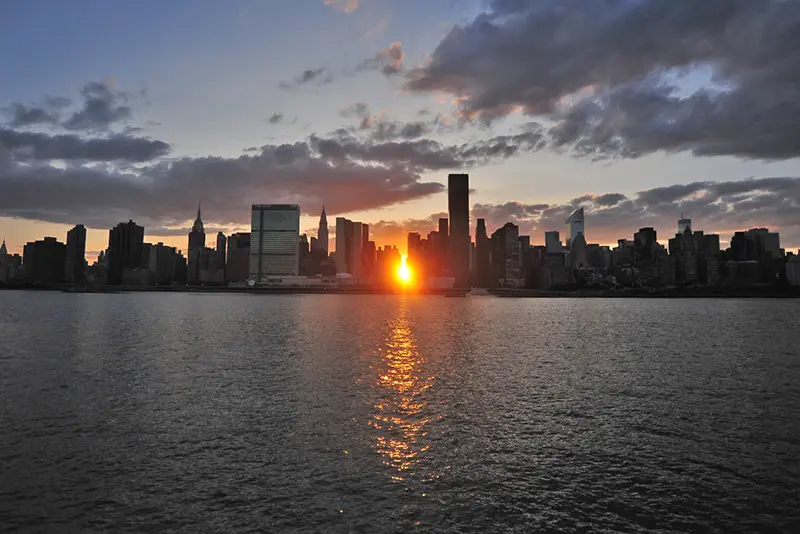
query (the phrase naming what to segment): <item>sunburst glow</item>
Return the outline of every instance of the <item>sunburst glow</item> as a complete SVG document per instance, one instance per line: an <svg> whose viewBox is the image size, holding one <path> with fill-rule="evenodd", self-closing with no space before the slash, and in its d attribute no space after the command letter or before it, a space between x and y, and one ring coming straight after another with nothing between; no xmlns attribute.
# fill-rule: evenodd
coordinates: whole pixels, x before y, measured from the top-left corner
<svg viewBox="0 0 800 534"><path fill-rule="evenodd" d="M403 256L397 270L397 278L402 284L407 285L411 283L413 278L413 274L407 264L407 257Z"/></svg>

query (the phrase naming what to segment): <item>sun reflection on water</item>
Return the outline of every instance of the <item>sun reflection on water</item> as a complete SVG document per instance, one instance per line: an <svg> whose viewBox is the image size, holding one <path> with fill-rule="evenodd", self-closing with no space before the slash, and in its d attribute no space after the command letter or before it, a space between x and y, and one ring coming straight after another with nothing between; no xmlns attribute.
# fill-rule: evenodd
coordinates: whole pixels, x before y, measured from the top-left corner
<svg viewBox="0 0 800 534"><path fill-rule="evenodd" d="M377 385L382 394L374 404L374 413L370 424L379 431L376 440L376 451L384 457L384 464L396 470L391 478L400 481L415 473L415 467L424 453L429 450L429 445L425 443L426 426L432 418L427 412L428 403L425 393L432 385L433 378L423 374L424 357L420 354L405 310L401 309L394 321L390 324L380 351L381 357Z"/></svg>

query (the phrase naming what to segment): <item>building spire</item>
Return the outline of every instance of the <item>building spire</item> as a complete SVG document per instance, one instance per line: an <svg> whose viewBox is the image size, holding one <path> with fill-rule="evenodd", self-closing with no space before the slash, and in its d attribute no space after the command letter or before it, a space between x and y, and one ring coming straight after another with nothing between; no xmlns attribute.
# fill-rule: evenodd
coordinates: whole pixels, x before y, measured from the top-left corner
<svg viewBox="0 0 800 534"><path fill-rule="evenodd" d="M201 200L198 200L198 204L197 217L198 220L201 220Z"/></svg>
<svg viewBox="0 0 800 534"><path fill-rule="evenodd" d="M3 240L2 243L2 245L0 245L0 256L7 255L7 249L5 240Z"/></svg>

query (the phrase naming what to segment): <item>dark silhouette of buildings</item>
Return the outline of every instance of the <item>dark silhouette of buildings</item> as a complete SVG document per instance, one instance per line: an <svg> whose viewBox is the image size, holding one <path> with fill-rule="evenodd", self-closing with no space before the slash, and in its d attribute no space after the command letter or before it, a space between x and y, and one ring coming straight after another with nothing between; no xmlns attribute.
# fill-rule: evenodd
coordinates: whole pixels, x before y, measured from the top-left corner
<svg viewBox="0 0 800 534"><path fill-rule="evenodd" d="M494 232L491 238L491 260L492 282L503 287L520 287L524 284L519 282L522 278L520 251L519 226L509 222Z"/></svg>
<svg viewBox="0 0 800 534"><path fill-rule="evenodd" d="M2 285L15 280L21 270L22 262L22 257L17 254L12 255L8 253L5 240L3 240L0 246L0 282Z"/></svg>
<svg viewBox="0 0 800 534"><path fill-rule="evenodd" d="M154 245L147 243L143 244L143 264L140 270L127 270L123 275L123 279L126 285L130 284L147 285L159 285L186 284L186 261L182 254L174 247L169 247L160 242Z"/></svg>
<svg viewBox="0 0 800 534"><path fill-rule="evenodd" d="M324 251L326 257L329 250L329 232L325 206L323 205L320 217L316 241L312 240L312 245L311 252Z"/></svg>
<svg viewBox="0 0 800 534"><path fill-rule="evenodd" d="M684 228L683 234L676 234L674 238L670 239L668 244L670 257L675 263L675 281L680 284L696 284L715 285L719 280L719 265L720 245L719 236L714 234L705 235L703 231L692 232L690 223L678 225Z"/></svg>
<svg viewBox="0 0 800 534"><path fill-rule="evenodd" d="M224 279L224 271L226 268L226 256L227 238L222 232L218 232L217 236L216 245L217 243L216 252L216 264L217 270L223 270L223 281Z"/></svg>
<svg viewBox="0 0 800 534"><path fill-rule="evenodd" d="M437 262L438 266L437 273L440 276L447 276L451 274L450 266L451 262L451 252L449 244L449 222L447 218L439 218L438 223L438 229L436 239L438 242L437 247Z"/></svg>
<svg viewBox="0 0 800 534"><path fill-rule="evenodd" d="M64 280L69 283L81 283L85 281L86 262L85 257L86 229L84 225L78 224L67 233L65 269Z"/></svg>
<svg viewBox="0 0 800 534"><path fill-rule="evenodd" d="M243 283L248 279L249 273L250 241L250 233L237 233L232 235L228 238L227 245L226 280L230 282Z"/></svg>
<svg viewBox="0 0 800 534"><path fill-rule="evenodd" d="M201 216L201 207L199 202L198 204L197 217L193 224L192 229L188 237L188 251L187 279L188 283L196 283L200 281L201 257L205 251L206 239L203 222Z"/></svg>
<svg viewBox="0 0 800 534"><path fill-rule="evenodd" d="M476 270L475 283L476 287L483 288L491 287L491 244L488 236L484 219L477 219L475 245L476 255Z"/></svg>
<svg viewBox="0 0 800 534"><path fill-rule="evenodd" d="M313 265L311 259L310 243L306 234L301 234L299 238L299 276L313 276Z"/></svg>
<svg viewBox="0 0 800 534"><path fill-rule="evenodd" d="M450 269L455 279L455 287L468 287L472 284L469 267L470 263L469 205L469 174L449 174L448 179L448 204L450 229L448 238L450 250Z"/></svg>
<svg viewBox="0 0 800 534"><path fill-rule="evenodd" d="M45 284L55 284L63 281L66 261L66 245L58 241L53 237L46 237L42 240L31 242L25 245L23 251L23 267L26 280L36 283Z"/></svg>
<svg viewBox="0 0 800 534"><path fill-rule="evenodd" d="M108 268L107 275L107 284L112 285L122 285L125 269L133 270L143 268L144 228L130 220L126 223L120 223L109 231L109 243L107 257Z"/></svg>

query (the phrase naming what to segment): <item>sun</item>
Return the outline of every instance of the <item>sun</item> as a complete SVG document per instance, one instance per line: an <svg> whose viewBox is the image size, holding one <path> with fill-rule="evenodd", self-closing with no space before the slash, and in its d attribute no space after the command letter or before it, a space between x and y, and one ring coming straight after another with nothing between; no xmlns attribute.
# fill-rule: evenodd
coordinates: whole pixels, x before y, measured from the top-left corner
<svg viewBox="0 0 800 534"><path fill-rule="evenodd" d="M407 257L403 256L400 264L398 267L396 275L401 284L405 285L409 285L411 283L413 276L411 271L407 264Z"/></svg>

